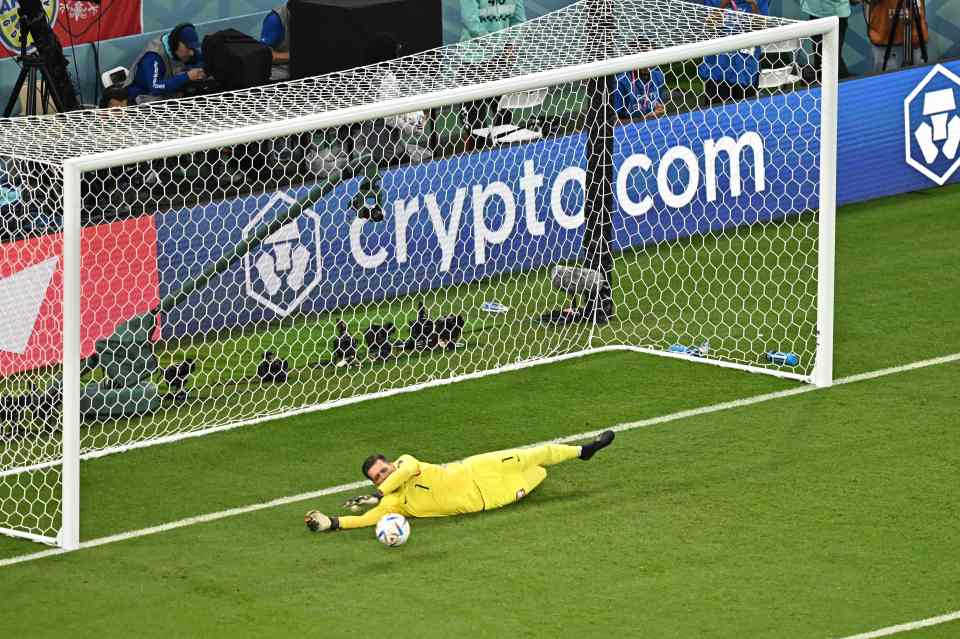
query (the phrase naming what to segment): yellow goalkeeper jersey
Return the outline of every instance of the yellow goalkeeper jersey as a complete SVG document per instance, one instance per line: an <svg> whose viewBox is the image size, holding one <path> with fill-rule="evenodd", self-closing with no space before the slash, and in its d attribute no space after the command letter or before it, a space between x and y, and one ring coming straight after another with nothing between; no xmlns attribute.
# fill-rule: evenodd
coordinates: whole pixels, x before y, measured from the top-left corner
<svg viewBox="0 0 960 639"><path fill-rule="evenodd" d="M340 529L349 529L375 525L382 516L392 513L415 517L439 517L484 510L484 500L475 482L471 468L462 462L439 465L422 462L409 455L403 455L395 461L396 470L378 487L383 496L378 506L359 516L345 516L339 518Z"/></svg>

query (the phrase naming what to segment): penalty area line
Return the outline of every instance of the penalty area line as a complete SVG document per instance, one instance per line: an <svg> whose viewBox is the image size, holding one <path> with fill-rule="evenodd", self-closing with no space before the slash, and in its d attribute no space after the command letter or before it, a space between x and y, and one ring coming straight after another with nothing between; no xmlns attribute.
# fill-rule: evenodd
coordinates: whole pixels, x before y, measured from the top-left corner
<svg viewBox="0 0 960 639"><path fill-rule="evenodd" d="M358 481L254 504L188 518L159 525L112 535L82 542L76 550L81 550L160 533L197 524L206 523L265 509L369 487L369 481ZM619 424L609 428L572 435L527 445L531 447L547 443L564 443L586 439L608 429L620 432L649 427L661 424L803 394L824 389L814 386L801 386L795 388L729 401L632 422ZM960 361L960 352L952 354L850 376L835 380L833 386L849 384L928 367ZM57 547L47 550L0 560L0 568L12 565L72 552ZM862 639L858 636L847 639Z"/></svg>

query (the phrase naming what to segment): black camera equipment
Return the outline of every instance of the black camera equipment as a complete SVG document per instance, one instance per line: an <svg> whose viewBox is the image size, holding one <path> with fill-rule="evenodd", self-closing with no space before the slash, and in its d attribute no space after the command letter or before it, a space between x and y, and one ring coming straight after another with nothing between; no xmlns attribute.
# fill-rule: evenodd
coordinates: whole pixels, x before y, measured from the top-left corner
<svg viewBox="0 0 960 639"><path fill-rule="evenodd" d="M257 369L257 375L260 380L265 383L286 383L289 373L289 365L287 361L276 357L275 353L270 351L266 351Z"/></svg>
<svg viewBox="0 0 960 639"><path fill-rule="evenodd" d="M366 180L361 184L361 188L353 199L352 204L353 208L357 211L357 217L363 219L368 219L374 222L382 222L385 218L380 177L376 177L371 180Z"/></svg>
<svg viewBox="0 0 960 639"><path fill-rule="evenodd" d="M434 321L434 333L431 339L432 348L440 348L448 350L454 350L457 346L459 340L462 334L465 321L462 315L451 314L442 317Z"/></svg>
<svg viewBox="0 0 960 639"><path fill-rule="evenodd" d="M921 51L921 58L925 64L928 60L927 44L924 37L923 22L917 0L898 0L898 2L891 21L889 35L884 54L882 70L885 71L893 48L897 29L902 25L903 33L903 49L902 66L914 65L913 31L915 28ZM904 5L909 3L909 11Z"/></svg>
<svg viewBox="0 0 960 639"><path fill-rule="evenodd" d="M541 315L541 321L549 323L563 324L576 323L595 323L599 325L607 324L614 314L614 308L610 287L604 275L598 270L578 267L556 266L552 274L552 283L554 287L566 291L572 300L570 306Z"/></svg>
<svg viewBox="0 0 960 639"><path fill-rule="evenodd" d="M59 387L52 387L42 390L34 385L30 391L19 395L0 395L0 439L13 439L21 435L30 434L55 433L59 426L58 419L62 398L59 392ZM32 423L32 427L27 424Z"/></svg>
<svg viewBox="0 0 960 639"><path fill-rule="evenodd" d="M357 353L357 341L349 333L345 322L341 320L337 322L337 335L333 340L332 346L333 356L332 363L337 366L350 365L356 363Z"/></svg>
<svg viewBox="0 0 960 639"><path fill-rule="evenodd" d="M428 317L424 303L421 301L418 307L418 313L417 318L410 323L409 328L410 336L404 345L405 350L424 349L428 347L430 336L434 331L434 323Z"/></svg>
<svg viewBox="0 0 960 639"><path fill-rule="evenodd" d="M187 394L185 387L196 365L195 360L190 357L181 362L172 364L164 369L163 375L169 390L168 397L179 403L187 400Z"/></svg>
<svg viewBox="0 0 960 639"><path fill-rule="evenodd" d="M394 323L387 323L385 324L372 324L366 330L364 336L364 340L367 347L368 356L376 361L383 361L389 358L392 354L392 350L393 346L391 341L396 331Z"/></svg>
<svg viewBox="0 0 960 639"><path fill-rule="evenodd" d="M367 55L368 45L378 33L394 33L404 44L404 55L424 52L439 47L443 44L442 4L440 0L290 0L287 4L290 14L290 54L292 79L297 79L350 69L368 64Z"/></svg>
<svg viewBox="0 0 960 639"><path fill-rule="evenodd" d="M342 320L338 320L336 324L336 336L332 337L330 348L333 356L329 359L322 359L315 363L311 364L311 368L316 368L331 365L338 367L347 366L360 366L357 359L358 347L358 342L349 332L346 322Z"/></svg>
<svg viewBox="0 0 960 639"><path fill-rule="evenodd" d="M410 323L410 337L401 344L405 350L427 350L444 349L451 350L455 349L462 334L465 321L462 315L451 314L434 319L429 318L424 304L420 301L417 318Z"/></svg>
<svg viewBox="0 0 960 639"><path fill-rule="evenodd" d="M269 83L272 64L272 54L270 48L253 37L234 29L225 29L204 37L202 48L206 72L217 80L222 90L228 91L264 85Z"/></svg>
<svg viewBox="0 0 960 639"><path fill-rule="evenodd" d="M8 100L2 117L10 117L25 82L27 86L24 115L34 115L45 112L51 99L58 112L80 109L78 95L67 70L68 64L59 41L49 25L40 0L20 0L18 13L21 54L17 58L21 65L20 73ZM26 42L32 35L35 51L28 54ZM38 110L37 91L39 86L40 92L40 110Z"/></svg>
<svg viewBox="0 0 960 639"><path fill-rule="evenodd" d="M211 95L222 93L224 90L218 79L212 77L208 77L201 80L193 81L189 81L184 84L181 90L183 97L191 97Z"/></svg>

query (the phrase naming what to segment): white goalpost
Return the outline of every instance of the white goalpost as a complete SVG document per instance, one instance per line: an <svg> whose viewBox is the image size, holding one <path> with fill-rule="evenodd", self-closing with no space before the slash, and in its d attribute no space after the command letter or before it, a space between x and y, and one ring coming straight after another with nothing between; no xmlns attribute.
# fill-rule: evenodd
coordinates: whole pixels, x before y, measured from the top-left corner
<svg viewBox="0 0 960 639"><path fill-rule="evenodd" d="M835 18L800 22L659 0L583 0L553 13L484 38L329 75L218 95L4 121L0 159L8 222L0 231L0 288L6 304L0 328L0 533L72 549L79 547L81 460L370 399L605 351L634 351L824 385L832 383L838 26Z"/></svg>

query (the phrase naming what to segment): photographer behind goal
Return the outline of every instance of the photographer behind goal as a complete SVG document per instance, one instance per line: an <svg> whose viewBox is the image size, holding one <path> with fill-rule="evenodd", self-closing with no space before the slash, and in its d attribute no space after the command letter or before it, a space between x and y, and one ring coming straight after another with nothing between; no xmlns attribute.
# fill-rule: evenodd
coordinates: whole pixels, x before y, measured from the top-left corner
<svg viewBox="0 0 960 639"><path fill-rule="evenodd" d="M126 82L128 97L131 103L138 103L167 98L178 97L191 81L195 82L206 79L200 42L196 29L192 24L184 23L177 26L170 32L149 42L145 50L140 54L131 67L131 72Z"/></svg>

